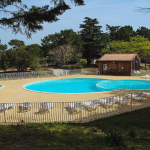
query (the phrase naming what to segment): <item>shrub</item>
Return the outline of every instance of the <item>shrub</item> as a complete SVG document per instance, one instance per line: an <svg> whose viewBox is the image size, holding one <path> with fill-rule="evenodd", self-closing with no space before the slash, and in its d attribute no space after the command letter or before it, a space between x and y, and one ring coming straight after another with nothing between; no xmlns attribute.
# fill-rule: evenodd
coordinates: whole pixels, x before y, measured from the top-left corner
<svg viewBox="0 0 150 150"><path fill-rule="evenodd" d="M63 69L67 69L67 70L71 69L71 65L62 65L61 68Z"/></svg>
<svg viewBox="0 0 150 150"><path fill-rule="evenodd" d="M75 65L75 69L82 69L84 67L81 65Z"/></svg>
<svg viewBox="0 0 150 150"><path fill-rule="evenodd" d="M42 64L47 64L47 60L49 59L46 58L41 58L40 60L39 58L39 63Z"/></svg>
<svg viewBox="0 0 150 150"><path fill-rule="evenodd" d="M91 127L91 131L94 132L98 132L98 128L96 127Z"/></svg>
<svg viewBox="0 0 150 150"><path fill-rule="evenodd" d="M80 59L80 64L85 65L87 64L87 60L85 59Z"/></svg>
<svg viewBox="0 0 150 150"><path fill-rule="evenodd" d="M128 131L128 135L133 138L138 138L139 136L138 129L134 127L132 129L131 127Z"/></svg>
<svg viewBox="0 0 150 150"><path fill-rule="evenodd" d="M112 130L114 129L109 129L106 134L105 140L107 141L105 142L111 146L119 146L123 145L124 141L124 139L122 133L120 132L116 129Z"/></svg>

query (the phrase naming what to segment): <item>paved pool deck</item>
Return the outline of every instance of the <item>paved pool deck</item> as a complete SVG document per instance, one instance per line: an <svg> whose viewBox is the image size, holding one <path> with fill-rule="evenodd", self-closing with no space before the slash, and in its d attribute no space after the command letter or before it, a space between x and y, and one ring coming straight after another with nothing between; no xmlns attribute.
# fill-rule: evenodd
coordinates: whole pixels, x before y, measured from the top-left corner
<svg viewBox="0 0 150 150"><path fill-rule="evenodd" d="M150 82L150 79L141 79L140 77L136 76L120 76L94 75L73 75L71 76L66 76L54 77L40 78L24 79L12 80L0 81L0 85L2 85L5 87L0 88L0 103L20 103L24 101L37 102L71 102L80 101L91 100L93 99L106 97L119 95L122 94L134 92L136 90L121 90L109 92L94 93L74 94L65 94L45 93L40 93L26 90L21 87L24 85L33 82L45 80L59 79L72 78L93 78L108 79L119 80L123 79L130 80L149 80Z"/></svg>

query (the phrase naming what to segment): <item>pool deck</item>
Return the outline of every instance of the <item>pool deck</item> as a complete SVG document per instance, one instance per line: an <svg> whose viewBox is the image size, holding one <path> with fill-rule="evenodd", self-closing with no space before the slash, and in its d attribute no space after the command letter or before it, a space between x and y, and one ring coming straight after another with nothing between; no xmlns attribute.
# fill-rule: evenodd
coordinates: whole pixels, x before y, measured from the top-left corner
<svg viewBox="0 0 150 150"><path fill-rule="evenodd" d="M130 93L134 91L136 90L121 90L109 92L94 93L80 94L62 94L48 93L44 93L29 91L22 88L23 85L33 82L45 80L59 79L72 78L98 78L103 79L122 80L149 80L150 82L150 79L142 79L138 76L120 76L94 75L73 75L71 76L66 76L54 77L40 78L24 79L14 80L0 81L0 85L4 85L2 86L4 87L0 88L0 103L20 103L24 101L37 102L69 102L82 101L105 97L114 96L121 94Z"/></svg>

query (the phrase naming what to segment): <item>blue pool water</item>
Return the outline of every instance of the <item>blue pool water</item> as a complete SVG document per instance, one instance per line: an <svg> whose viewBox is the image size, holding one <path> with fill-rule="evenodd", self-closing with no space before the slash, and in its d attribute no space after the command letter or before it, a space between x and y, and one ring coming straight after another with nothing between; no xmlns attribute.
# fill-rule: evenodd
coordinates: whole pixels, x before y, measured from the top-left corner
<svg viewBox="0 0 150 150"><path fill-rule="evenodd" d="M109 80L107 81L103 81L97 84L97 86L101 88L113 90L124 89L144 89L142 90L146 89L150 89L150 81L136 80Z"/></svg>
<svg viewBox="0 0 150 150"><path fill-rule="evenodd" d="M102 79L88 78L73 78L69 79L63 79L49 80L30 83L24 86L26 89L39 92L58 93L87 93L102 92L115 90L122 89L150 89L150 81L136 80L115 80L117 81L111 80Z"/></svg>

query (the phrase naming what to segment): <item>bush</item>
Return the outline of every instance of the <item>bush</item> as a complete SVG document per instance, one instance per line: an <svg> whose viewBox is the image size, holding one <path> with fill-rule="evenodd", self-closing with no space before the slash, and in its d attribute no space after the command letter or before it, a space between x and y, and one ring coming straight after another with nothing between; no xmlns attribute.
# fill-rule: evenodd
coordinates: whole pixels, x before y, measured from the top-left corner
<svg viewBox="0 0 150 150"><path fill-rule="evenodd" d="M138 129L134 127L132 129L131 127L128 131L128 135L133 138L138 138L139 136Z"/></svg>
<svg viewBox="0 0 150 150"><path fill-rule="evenodd" d="M85 65L87 64L87 60L85 59L80 59L80 64Z"/></svg>
<svg viewBox="0 0 150 150"><path fill-rule="evenodd" d="M98 132L98 128L96 127L91 127L91 131L94 132Z"/></svg>
<svg viewBox="0 0 150 150"><path fill-rule="evenodd" d="M124 139L122 133L120 132L116 129L112 130L114 129L109 129L106 134L106 138L105 139L107 144L109 144L111 146L119 146L123 145L124 141Z"/></svg>
<svg viewBox="0 0 150 150"><path fill-rule="evenodd" d="M47 64L47 60L49 59L46 58L41 58L40 60L39 58L39 63L42 64Z"/></svg>
<svg viewBox="0 0 150 150"><path fill-rule="evenodd" d="M75 69L82 69L84 67L81 65L75 65Z"/></svg>
<svg viewBox="0 0 150 150"><path fill-rule="evenodd" d="M66 70L73 69L82 69L84 67L81 65L62 65L61 68L64 69L68 69Z"/></svg>

